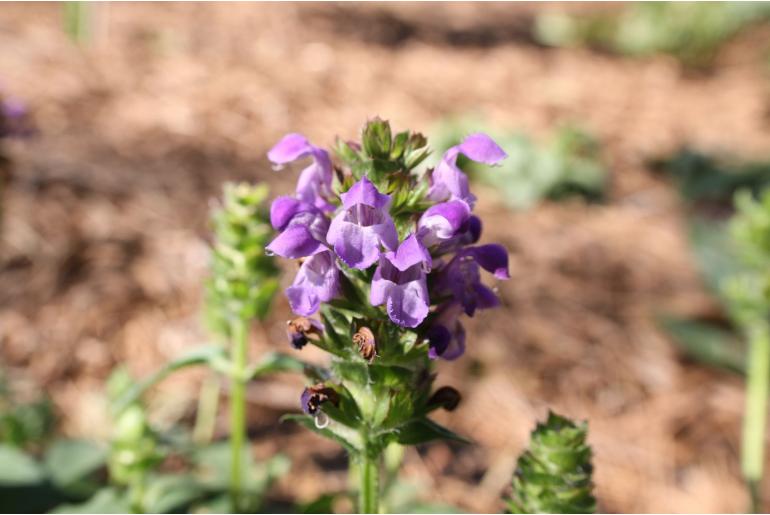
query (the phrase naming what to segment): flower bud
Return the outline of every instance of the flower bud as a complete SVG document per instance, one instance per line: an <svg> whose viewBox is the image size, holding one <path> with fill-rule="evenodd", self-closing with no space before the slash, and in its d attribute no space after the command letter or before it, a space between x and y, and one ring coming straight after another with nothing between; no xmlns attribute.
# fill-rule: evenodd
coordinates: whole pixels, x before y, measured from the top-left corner
<svg viewBox="0 0 770 515"><path fill-rule="evenodd" d="M313 386L305 388L300 399L303 412L310 415L315 415L319 410L323 403L330 402L335 406L339 404L339 397L337 393L333 388L325 386L323 382Z"/></svg>
<svg viewBox="0 0 770 515"><path fill-rule="evenodd" d="M292 346L296 349L302 349L308 343L311 336L320 337L324 328L321 323L315 320L304 317L298 317L287 322L287 335Z"/></svg>
<svg viewBox="0 0 770 515"><path fill-rule="evenodd" d="M359 354L366 360L371 363L376 355L377 349L374 335L368 327L362 327L352 336L353 343L357 345Z"/></svg>
<svg viewBox="0 0 770 515"><path fill-rule="evenodd" d="M461 399L460 393L454 388L449 386L444 386L435 391L428 401L429 406L443 407L446 411L453 411L458 405Z"/></svg>

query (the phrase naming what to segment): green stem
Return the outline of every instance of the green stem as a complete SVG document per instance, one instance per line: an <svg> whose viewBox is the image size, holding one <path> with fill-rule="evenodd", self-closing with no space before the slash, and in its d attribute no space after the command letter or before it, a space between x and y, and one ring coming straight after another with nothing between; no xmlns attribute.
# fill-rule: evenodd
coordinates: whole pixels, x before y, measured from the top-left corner
<svg viewBox="0 0 770 515"><path fill-rule="evenodd" d="M236 513L242 508L241 504L242 490L243 452L246 436L245 409L245 382L244 378L246 366L248 345L248 321L238 320L233 324L231 357L232 365L230 380L231 385L230 392L230 426L231 464L230 492L232 511Z"/></svg>
<svg viewBox="0 0 770 515"><path fill-rule="evenodd" d="M375 458L370 457L366 452L362 452L360 456L360 460L358 465L360 482L359 497L359 512L367 514L375 514L379 513L379 469L380 461L379 457Z"/></svg>
<svg viewBox="0 0 770 515"><path fill-rule="evenodd" d="M747 367L747 382L746 405L743 430L742 455L742 470L748 485L751 498L753 512L758 512L761 508L759 485L763 474L764 452L764 444L767 418L768 386L770 375L770 331L765 321L760 321L749 328L749 349Z"/></svg>

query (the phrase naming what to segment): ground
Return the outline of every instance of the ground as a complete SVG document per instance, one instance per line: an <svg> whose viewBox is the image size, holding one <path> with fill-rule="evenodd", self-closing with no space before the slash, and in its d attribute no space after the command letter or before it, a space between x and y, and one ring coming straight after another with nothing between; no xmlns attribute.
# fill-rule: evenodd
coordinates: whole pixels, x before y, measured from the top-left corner
<svg viewBox="0 0 770 515"><path fill-rule="evenodd" d="M605 205L545 204L526 212L507 211L491 190L479 188L478 210L485 222L484 241L505 243L511 254L511 280L498 285L504 307L481 314L468 325L469 349L462 361L440 364L440 382L455 385L464 395L460 407L440 421L475 440L472 446L436 444L408 452L403 474L424 489L425 497L472 511L499 511L515 462L536 422L549 408L589 422L600 510L612 512L740 512L748 506L737 463L743 396L741 378L687 361L654 323L658 312L707 313L717 309L698 278L686 237L685 212L673 187L649 169L647 160L685 145L755 158L768 149L768 79L758 57L768 35L760 29L729 44L710 72L690 72L666 56L635 60L581 50L540 48L525 29L535 10L559 6L440 4L99 4L92 42L80 48L63 34L61 4L4 4L0 11L0 70L3 89L29 103L40 132L34 138L12 144L13 178L5 193L0 262L0 360L13 377L53 396L65 434L103 437L106 430L103 381L117 362L141 376L207 338L200 324L201 281L208 265L209 211L224 180L268 181L276 194L291 191L296 174L272 171L264 152L286 132L299 131L318 144L330 144L335 136L354 137L366 118L379 114L400 128L430 131L439 119L455 114L480 113L494 125L523 130L541 139L563 120L577 120L601 140L604 161L611 170L610 199ZM292 474L278 485L278 494L307 501L322 491L342 488L346 479L340 449L298 428L278 424L279 415L296 409L301 380L287 375L250 385L250 425L258 457L280 450L293 457ZM201 374L192 372L165 382L149 397L159 424L187 418L194 410ZM252 335L254 357L270 349L289 351L284 334L288 303L280 297L270 319ZM323 356L304 350L307 360Z"/></svg>

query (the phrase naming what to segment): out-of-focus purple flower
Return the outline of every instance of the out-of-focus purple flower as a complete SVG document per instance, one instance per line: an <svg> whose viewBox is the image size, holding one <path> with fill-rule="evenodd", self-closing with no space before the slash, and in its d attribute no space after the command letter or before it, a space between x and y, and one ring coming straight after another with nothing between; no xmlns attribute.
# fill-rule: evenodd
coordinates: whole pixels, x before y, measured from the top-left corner
<svg viewBox="0 0 770 515"><path fill-rule="evenodd" d="M390 250L394 250L398 244L398 237L394 223L389 214L390 196L380 193L365 176L342 195L342 210L332 220L327 236L328 243L333 247L337 255L351 268L366 269L378 260L381 245Z"/></svg>
<svg viewBox="0 0 770 515"><path fill-rule="evenodd" d="M450 199L459 199L464 201L472 208L475 203L476 197L470 193L467 176L460 170L456 163L458 155L462 154L474 161L490 165L497 164L508 156L489 136L482 133L476 133L467 137L459 144L447 150L438 165L433 172L431 178L431 186L428 192L428 198L435 201L442 201Z"/></svg>
<svg viewBox="0 0 770 515"><path fill-rule="evenodd" d="M430 247L437 244L451 239L456 236L467 222L470 216L470 208L463 200L452 200L447 202L436 204L427 209L418 222L418 236L425 247Z"/></svg>
<svg viewBox="0 0 770 515"><path fill-rule="evenodd" d="M18 100L10 98L0 98L0 138L13 137L22 137L30 135L32 131L27 122L28 111L24 103Z"/></svg>
<svg viewBox="0 0 770 515"><path fill-rule="evenodd" d="M460 322L459 317L464 308L458 303L453 301L439 308L438 315L431 326L425 334L429 344L429 355L430 359L434 359L441 358L449 360L454 360L461 356L465 350L465 346L466 334L464 328Z"/></svg>
<svg viewBox="0 0 770 515"><path fill-rule="evenodd" d="M437 285L439 290L451 292L455 300L461 304L468 315L472 317L476 309L484 309L499 306L499 299L491 289L481 283L480 276L480 268L487 270L499 279L509 279L508 256L504 247L496 244L489 244L476 247L468 247L458 252L442 271Z"/></svg>
<svg viewBox="0 0 770 515"><path fill-rule="evenodd" d="M332 195L331 187L333 176L332 163L327 151L313 145L302 135L296 133L292 133L285 136L267 153L270 161L277 165L283 165L308 156L312 157L313 162L301 172L296 188L296 194L299 199L322 210L333 210L334 206L326 200Z"/></svg>
<svg viewBox="0 0 770 515"><path fill-rule="evenodd" d="M416 235L412 234L402 242L395 252L391 251L381 254L378 267L375 272L371 286L370 299L372 305L377 306L385 303L387 312L391 321L403 327L415 327L423 321L428 313L430 304L426 280L426 270L430 270L431 262L430 255L419 241Z"/></svg>
<svg viewBox="0 0 770 515"><path fill-rule="evenodd" d="M294 198L288 197L279 197L272 203L270 216L271 222L275 229L283 231L265 248L269 253L288 258L296 259L312 255L326 248L326 234L329 228L329 219L318 209L313 206Z"/></svg>
<svg viewBox="0 0 770 515"><path fill-rule="evenodd" d="M333 253L329 250L322 250L309 257L302 263L293 283L286 291L291 309L296 313L303 316L310 316L318 310L320 303L329 301L336 295L339 289L339 271Z"/></svg>

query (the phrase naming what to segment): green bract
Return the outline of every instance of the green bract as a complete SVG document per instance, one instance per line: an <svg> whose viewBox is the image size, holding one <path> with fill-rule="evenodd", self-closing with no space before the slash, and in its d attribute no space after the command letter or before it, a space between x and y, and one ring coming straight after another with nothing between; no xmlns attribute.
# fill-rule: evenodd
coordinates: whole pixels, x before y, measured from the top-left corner
<svg viewBox="0 0 770 515"><path fill-rule="evenodd" d="M591 449L586 442L587 427L585 423L577 424L550 411L546 423L539 423L531 435L531 441L529 449L519 457L513 480L513 496L508 502L508 509L513 513L593 513L596 509L596 502L593 496Z"/></svg>

